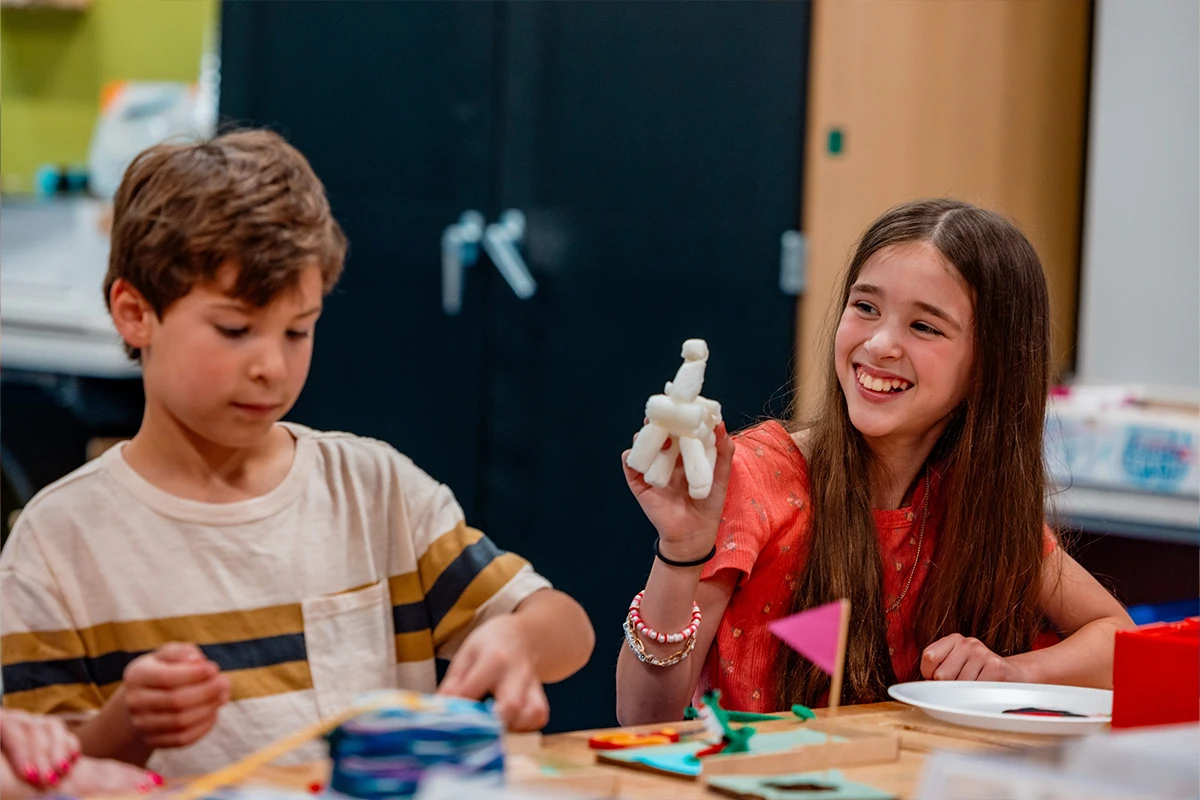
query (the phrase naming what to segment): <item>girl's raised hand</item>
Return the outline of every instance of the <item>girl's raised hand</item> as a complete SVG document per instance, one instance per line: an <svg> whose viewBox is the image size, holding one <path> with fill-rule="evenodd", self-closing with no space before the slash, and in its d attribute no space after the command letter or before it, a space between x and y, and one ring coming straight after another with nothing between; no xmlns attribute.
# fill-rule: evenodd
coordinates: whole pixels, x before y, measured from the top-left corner
<svg viewBox="0 0 1200 800"><path fill-rule="evenodd" d="M717 453L712 488L707 498L696 500L690 497L682 464L677 461L667 486L659 489L646 483L642 475L629 467L626 463L630 450L622 453L621 460L627 482L643 511L658 532L660 551L670 559L684 561L698 560L707 555L714 545L730 477L735 445L723 422L715 428Z"/></svg>

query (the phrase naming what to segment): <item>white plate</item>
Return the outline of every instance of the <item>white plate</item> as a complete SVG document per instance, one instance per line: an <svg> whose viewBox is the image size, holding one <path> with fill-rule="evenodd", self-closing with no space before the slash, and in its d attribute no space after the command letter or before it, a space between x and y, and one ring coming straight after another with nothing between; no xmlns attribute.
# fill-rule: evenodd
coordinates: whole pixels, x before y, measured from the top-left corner
<svg viewBox="0 0 1200 800"><path fill-rule="evenodd" d="M1081 735L1106 729L1111 721L1112 691L1079 687L1040 684L958 681L921 681L894 685L887 690L893 699L918 707L936 719L970 727L1012 732L1054 735ZM1080 717L1049 717L1002 713L1007 710L1020 708L1056 709L1084 715Z"/></svg>

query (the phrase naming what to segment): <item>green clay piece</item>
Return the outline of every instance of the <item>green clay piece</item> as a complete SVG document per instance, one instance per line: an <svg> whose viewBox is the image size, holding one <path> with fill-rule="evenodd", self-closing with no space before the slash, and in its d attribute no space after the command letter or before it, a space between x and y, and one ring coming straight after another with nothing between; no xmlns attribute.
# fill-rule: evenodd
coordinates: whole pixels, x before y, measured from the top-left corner
<svg viewBox="0 0 1200 800"><path fill-rule="evenodd" d="M729 754L749 752L748 742L755 732L754 727L746 726L739 728L733 728L731 723L735 720L734 714L741 713L724 710L719 704L720 690L714 690L703 696L704 704L710 708L722 728L723 738L727 745L723 752Z"/></svg>
<svg viewBox="0 0 1200 800"><path fill-rule="evenodd" d="M722 752L726 754L744 753L749 752L749 740L755 733L755 729L748 725L738 729L729 729L726 735L726 740L729 744Z"/></svg>
<svg viewBox="0 0 1200 800"><path fill-rule="evenodd" d="M801 704L794 704L791 709L792 713L799 718L806 720L812 720L816 719L815 713L808 707Z"/></svg>
<svg viewBox="0 0 1200 800"><path fill-rule="evenodd" d="M727 711L728 718L732 722L774 721L778 721L783 718L776 715L752 712L736 711Z"/></svg>
<svg viewBox="0 0 1200 800"><path fill-rule="evenodd" d="M699 718L699 712L694 706L688 705L684 712L684 721L691 721Z"/></svg>

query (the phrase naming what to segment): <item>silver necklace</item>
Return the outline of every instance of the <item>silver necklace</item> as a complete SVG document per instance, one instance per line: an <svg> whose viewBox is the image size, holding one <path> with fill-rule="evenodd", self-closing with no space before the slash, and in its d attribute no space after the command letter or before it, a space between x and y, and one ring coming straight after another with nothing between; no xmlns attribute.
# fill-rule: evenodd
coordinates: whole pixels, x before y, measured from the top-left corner
<svg viewBox="0 0 1200 800"><path fill-rule="evenodd" d="M924 471L925 489L922 508L922 513L916 549L916 555L903 589L899 596L893 604L887 608L886 613L892 613L898 610L912 583L920 559L928 512L929 499L931 492L929 477L929 469L927 464Z"/></svg>

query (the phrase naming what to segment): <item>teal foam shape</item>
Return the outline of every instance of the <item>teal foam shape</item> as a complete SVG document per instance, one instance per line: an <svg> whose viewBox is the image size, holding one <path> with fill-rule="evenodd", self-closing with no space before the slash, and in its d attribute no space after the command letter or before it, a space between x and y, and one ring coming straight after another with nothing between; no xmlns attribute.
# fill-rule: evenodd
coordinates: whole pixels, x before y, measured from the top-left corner
<svg viewBox="0 0 1200 800"><path fill-rule="evenodd" d="M703 761L695 758L695 753L709 746L706 741L693 741L675 744L650 746L605 752L605 758L640 764L659 770L689 777L695 777L701 774ZM778 752L801 746L826 744L832 741L846 741L845 737L828 735L821 732L804 729L758 734L749 740L750 754L762 754ZM720 754L707 758L722 758Z"/></svg>
<svg viewBox="0 0 1200 800"><path fill-rule="evenodd" d="M761 796L766 800L806 800L818 798L825 800L894 800L894 795L865 784L847 780L837 769L819 772L798 773L770 776L719 776L708 779L708 785L739 794L753 794ZM807 784L812 785L813 789L798 788Z"/></svg>

